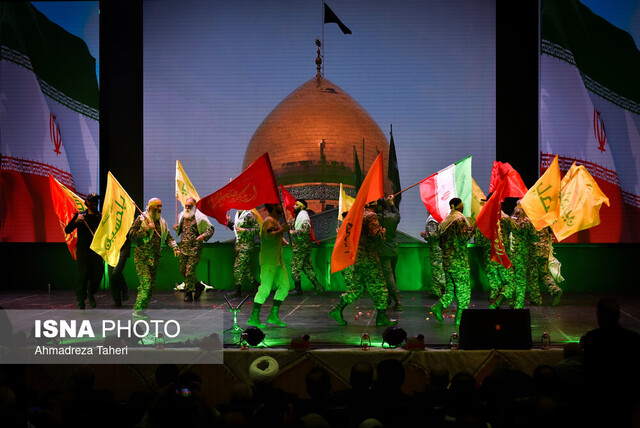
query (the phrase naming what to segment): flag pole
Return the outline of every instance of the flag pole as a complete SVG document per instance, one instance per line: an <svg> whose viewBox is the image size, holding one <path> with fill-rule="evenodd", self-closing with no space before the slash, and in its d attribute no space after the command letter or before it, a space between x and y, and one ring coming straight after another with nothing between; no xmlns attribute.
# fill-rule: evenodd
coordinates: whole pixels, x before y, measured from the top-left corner
<svg viewBox="0 0 640 428"><path fill-rule="evenodd" d="M270 172L272 177L272 182L274 183L275 189L277 193L279 196L279 203L285 223L289 226L289 230L290 228L290 224L287 220L287 217L285 212L284 205L282 200L283 196L281 192L276 183L275 174L274 176L273 167L272 169L270 158L267 152L267 157L269 165ZM286 232L289 234L289 243L291 243L291 237L290 230Z"/></svg>
<svg viewBox="0 0 640 428"><path fill-rule="evenodd" d="M324 53L325 45L324 31L325 23L325 13L324 0L321 0L322 8L322 44L321 49L322 47L322 53L321 57L322 61L321 68L321 75L324 76L324 69L325 65L324 63L325 51Z"/></svg>
<svg viewBox="0 0 640 428"><path fill-rule="evenodd" d="M404 189L403 189L396 193L392 195L394 198L398 195L418 185L426 179L426 178L422 180L421 180L414 184Z"/></svg>
<svg viewBox="0 0 640 428"><path fill-rule="evenodd" d="M287 218L286 210L284 209L283 198L282 194L279 191L280 196L279 201L281 209L285 222L289 227L289 229L287 233L289 237L289 243L287 243L292 245L291 230L291 223L290 224ZM293 218L292 220L291 222L293 222Z"/></svg>
<svg viewBox="0 0 640 428"><path fill-rule="evenodd" d="M83 221L87 228L90 232L93 235L91 236L95 236L94 232L93 232L88 224L84 218L83 216Z"/></svg>
<svg viewBox="0 0 640 428"><path fill-rule="evenodd" d="M137 205L133 199L131 199L134 204L134 205L138 211L148 219L148 218L145 213L145 212L140 209ZM154 231L162 240L162 236L159 233L154 226ZM155 226L155 221L154 224Z"/></svg>

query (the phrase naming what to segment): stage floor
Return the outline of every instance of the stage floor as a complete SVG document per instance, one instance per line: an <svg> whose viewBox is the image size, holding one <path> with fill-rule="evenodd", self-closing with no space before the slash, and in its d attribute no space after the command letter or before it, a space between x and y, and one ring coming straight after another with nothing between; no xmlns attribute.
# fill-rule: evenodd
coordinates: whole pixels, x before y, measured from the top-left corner
<svg viewBox="0 0 640 428"><path fill-rule="evenodd" d="M374 347L381 345L384 327L375 327L375 312L370 299L367 295L346 309L343 313L348 326L340 326L327 314L339 299L339 293L326 293L316 296L307 291L303 296L288 296L280 310L281 319L289 324L286 328L268 326L263 330L266 336L264 344L269 347L287 347L292 338L308 334L313 349L350 347L359 346L361 337L365 331L370 335ZM550 306L551 297L545 296L543 306L529 306L533 347L538 347L543 332L548 332L553 347L561 347L565 342L578 341L583 334L596 327L595 305L600 298L607 297L615 299L621 304L621 325L640 332L640 295L565 294L559 305L554 307ZM428 314L428 306L436 302L427 292L402 292L403 311L387 311L390 316L399 320L398 326L403 328L409 337L423 334L427 348L446 348L452 333L456 331L454 324L455 303L447 310L444 322L440 323ZM71 290L57 291L0 292L0 305L5 309L19 309L42 310L44 315L49 310L75 310L75 292ZM154 293L148 309L179 309L198 311L223 311L224 329L233 328L233 316L225 299L224 291L210 290L197 302L183 302L183 292L161 291ZM239 327L244 328L252 308L253 296L251 292L237 316ZM487 293L473 293L470 309L488 309ZM105 310L111 307L111 296L109 290L100 290L96 295L98 309ZM240 334L227 331L223 335L225 348L234 347L239 342ZM131 298L119 309L110 309L124 312L131 311L136 295L132 291ZM261 318L264 323L271 308L272 296L263 306ZM231 304L238 305L247 294L243 293L243 297L230 299ZM213 333L204 326L203 333Z"/></svg>

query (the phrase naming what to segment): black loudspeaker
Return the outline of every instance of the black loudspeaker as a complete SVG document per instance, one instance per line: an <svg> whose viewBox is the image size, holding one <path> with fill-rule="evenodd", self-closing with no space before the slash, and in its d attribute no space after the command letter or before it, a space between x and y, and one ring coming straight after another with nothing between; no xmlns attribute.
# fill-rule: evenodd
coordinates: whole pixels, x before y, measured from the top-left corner
<svg viewBox="0 0 640 428"><path fill-rule="evenodd" d="M469 350L506 349L512 349L527 350L532 348L530 314L529 309L465 309L462 314L459 332L459 348Z"/></svg>

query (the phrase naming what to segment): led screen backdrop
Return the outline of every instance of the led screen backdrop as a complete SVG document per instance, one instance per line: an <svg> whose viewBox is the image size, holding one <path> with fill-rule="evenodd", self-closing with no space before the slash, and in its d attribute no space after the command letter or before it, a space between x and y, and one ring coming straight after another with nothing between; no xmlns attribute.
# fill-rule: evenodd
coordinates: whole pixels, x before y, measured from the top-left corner
<svg viewBox="0 0 640 428"><path fill-rule="evenodd" d="M328 2L329 7L351 34L345 34L335 22L323 23L323 1L165 1L144 1L144 198L159 197L164 201L163 215L171 224L182 207L175 203L175 166L178 159L201 197L221 188L264 152L269 152L277 181L296 197L304 197L316 213L336 207L340 182L354 195L354 151L365 174L379 152L384 152L386 173L391 128L395 144L402 187L406 187L471 154L474 178L486 192L495 155L495 3L490 1L401 1L361 0ZM400 230L419 238L427 214L416 187L402 194ZM213 241L231 239L234 234L217 224ZM316 37L324 42L318 79Z"/></svg>
<svg viewBox="0 0 640 428"><path fill-rule="evenodd" d="M586 168L609 199L610 207L603 206L600 212L601 225L570 236L565 242L640 242L640 120L640 53L632 36L604 19L576 0L543 0L541 4L540 110L540 132L541 172L547 169L555 155L559 155L560 171L565 174L574 162ZM620 2L637 10L637 2ZM573 214L568 212L568 224Z"/></svg>
<svg viewBox="0 0 640 428"><path fill-rule="evenodd" d="M64 242L64 235L54 211L49 188L49 174L80 195L99 191L99 136L99 95L97 79L98 23L98 2L47 2L43 3L5 2L0 4L0 223L0 242Z"/></svg>

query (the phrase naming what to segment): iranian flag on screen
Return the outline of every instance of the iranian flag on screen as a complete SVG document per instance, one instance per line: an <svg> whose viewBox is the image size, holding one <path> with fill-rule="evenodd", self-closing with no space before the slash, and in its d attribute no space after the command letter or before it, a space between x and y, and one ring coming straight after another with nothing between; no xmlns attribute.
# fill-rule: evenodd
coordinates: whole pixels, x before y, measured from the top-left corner
<svg viewBox="0 0 640 428"><path fill-rule="evenodd" d="M563 242L638 242L640 238L640 54L631 36L595 14L576 0L543 0L541 15L540 110L540 126L541 174L547 169L557 153L561 172L566 173L574 162L578 165L584 165L602 191L610 199L610 207L603 206L600 212L601 225L576 233Z"/></svg>
<svg viewBox="0 0 640 428"><path fill-rule="evenodd" d="M448 202L455 197L462 199L464 205L463 212L466 217L470 217L472 205L473 183L471 163L473 157L469 156L451 165L424 179L419 185L421 198L428 211L434 218L439 223L447 217L451 210Z"/></svg>
<svg viewBox="0 0 640 428"><path fill-rule="evenodd" d="M0 242L64 242L64 237L54 210L49 187L49 174L71 190L81 195L98 191L98 88L95 70L95 60L90 54L85 42L49 20L32 5L25 2L2 2L0 9Z"/></svg>

